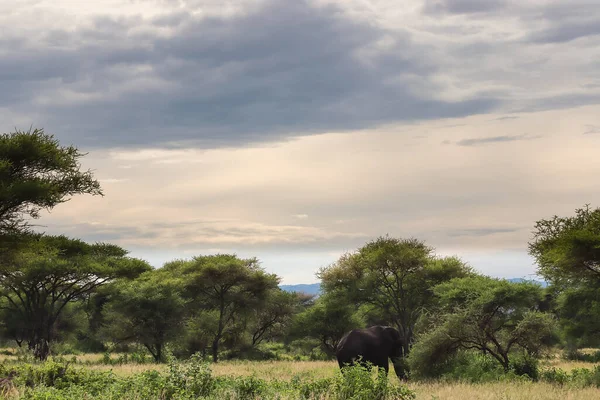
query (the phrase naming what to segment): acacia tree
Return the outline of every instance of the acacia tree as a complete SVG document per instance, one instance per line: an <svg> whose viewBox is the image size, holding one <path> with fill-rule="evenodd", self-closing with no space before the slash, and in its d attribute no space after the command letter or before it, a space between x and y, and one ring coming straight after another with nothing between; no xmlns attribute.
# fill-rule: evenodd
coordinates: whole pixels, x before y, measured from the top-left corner
<svg viewBox="0 0 600 400"><path fill-rule="evenodd" d="M168 340L175 338L181 330L185 308L185 303L181 295L181 283L161 271L147 271L134 280L118 282L112 289L108 302L104 309L105 313L105 319L104 330L108 336L120 342L129 342L133 341L143 344L151 354L156 362L164 362L164 347Z"/></svg>
<svg viewBox="0 0 600 400"><path fill-rule="evenodd" d="M255 347L265 339L279 334L280 335L290 326L293 316L299 308L300 302L300 298L298 294L294 293L289 293L277 288L268 293L262 306L256 309L250 311L249 320L247 328L251 336L251 346Z"/></svg>
<svg viewBox="0 0 600 400"><path fill-rule="evenodd" d="M418 340L410 356L412 368L423 375L430 374L460 349L467 350L474 349L490 355L499 362L505 371L509 371L511 354L517 347L536 357L543 347L551 345L555 339L555 322L551 314L539 312L539 306L543 299L543 289L534 283L512 283L508 281L479 276L457 279L438 285L434 290L442 305L432 324Z"/></svg>
<svg viewBox="0 0 600 400"><path fill-rule="evenodd" d="M557 307L561 322L569 339L582 345L594 345L600 342L600 326L597 322L600 318L600 208L592 209L588 205L575 211L575 216L562 217L556 216L549 219L543 219L536 222L533 239L529 244L529 251L538 264L538 272L558 290Z"/></svg>
<svg viewBox="0 0 600 400"><path fill-rule="evenodd" d="M102 195L99 182L93 179L91 171L82 171L78 160L84 155L74 146L62 147L52 135L47 135L40 129L25 132L21 131L0 135L0 234L28 232L29 223L26 218L38 219L41 209L49 210L76 194Z"/></svg>
<svg viewBox="0 0 600 400"><path fill-rule="evenodd" d="M363 304L372 306L388 323L396 326L402 335L404 346L404 354L409 354L410 348L413 338L415 325L420 315L432 302L434 298L432 288L438 284L454 278L467 276L472 273L471 268L455 257L436 258L433 253L433 249L421 241L414 239L400 239L381 237L366 244L356 252L343 255L336 263L319 271L318 275L322 281L322 286L326 293L338 292L347 294L349 303L356 306Z"/></svg>
<svg viewBox="0 0 600 400"><path fill-rule="evenodd" d="M550 219L536 221L533 239L529 244L529 252L535 258L538 265L538 271L546 280L559 285L574 285L584 283L600 287L600 209L591 209L587 204L585 208L577 209L574 217L563 217L555 216Z"/></svg>
<svg viewBox="0 0 600 400"><path fill-rule="evenodd" d="M184 297L191 299L190 308L200 311L215 311L217 322L212 334L212 353L213 361L217 363L219 346L227 329L232 329L240 318L250 310L260 307L265 301L269 291L276 289L280 279L274 274L267 274L260 266L257 259L241 259L234 255L226 254L207 256L198 256L189 261L174 261L165 265L164 269L179 277L182 281L184 286Z"/></svg>
<svg viewBox="0 0 600 400"><path fill-rule="evenodd" d="M336 349L339 342L347 332L364 324L354 306L338 293L325 293L316 300L314 304L294 317L291 333L293 338L301 338L310 337L318 340L324 353L331 357L335 354Z"/></svg>
<svg viewBox="0 0 600 400"><path fill-rule="evenodd" d="M46 359L50 350L49 346L55 336L55 327L59 317L67 305L73 302L85 299L99 287L118 278L132 278L151 268L146 262L125 256L127 252L118 246L100 243L92 245L62 236L47 236L37 235L34 240L30 237L29 245L0 263L0 295L5 301L1 303L5 310L13 316L18 316L20 337L14 340L24 340L40 360Z"/></svg>

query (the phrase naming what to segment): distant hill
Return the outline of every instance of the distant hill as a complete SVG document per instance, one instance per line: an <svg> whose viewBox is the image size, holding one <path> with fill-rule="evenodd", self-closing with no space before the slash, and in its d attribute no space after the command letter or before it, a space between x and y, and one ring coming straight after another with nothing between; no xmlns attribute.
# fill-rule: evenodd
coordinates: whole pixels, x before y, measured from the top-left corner
<svg viewBox="0 0 600 400"><path fill-rule="evenodd" d="M318 296L321 292L320 283L315 283L311 284L302 284L284 285L280 285L281 289L288 292L302 292L310 295L314 295ZM517 283L526 281L538 284L542 287L546 287L549 285L545 282L531 279L517 278L508 278L507 280L511 282Z"/></svg>
<svg viewBox="0 0 600 400"><path fill-rule="evenodd" d="M306 284L284 285L280 285L281 289L288 292L302 292L311 295L319 295L321 290L320 287L320 283L316 283L312 284Z"/></svg>
<svg viewBox="0 0 600 400"><path fill-rule="evenodd" d="M533 283L538 284L542 287L544 287L544 288L548 286L547 282L543 281L534 280L534 279L514 278L509 278L508 281L515 283L525 282L529 282Z"/></svg>

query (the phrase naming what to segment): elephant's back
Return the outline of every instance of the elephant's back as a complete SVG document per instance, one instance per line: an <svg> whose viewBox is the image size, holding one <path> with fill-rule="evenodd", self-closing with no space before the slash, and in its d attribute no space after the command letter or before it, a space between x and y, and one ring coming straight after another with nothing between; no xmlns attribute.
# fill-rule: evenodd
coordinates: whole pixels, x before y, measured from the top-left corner
<svg viewBox="0 0 600 400"><path fill-rule="evenodd" d="M343 357L347 355L355 356L364 352L368 352L373 339L371 333L366 329L354 329L347 333L340 341L337 347L336 355L339 357Z"/></svg>

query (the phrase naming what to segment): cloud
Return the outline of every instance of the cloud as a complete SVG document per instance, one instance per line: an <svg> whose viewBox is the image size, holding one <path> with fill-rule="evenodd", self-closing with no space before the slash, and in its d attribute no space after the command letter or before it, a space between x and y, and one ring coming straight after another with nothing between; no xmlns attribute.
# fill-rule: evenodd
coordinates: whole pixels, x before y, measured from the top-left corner
<svg viewBox="0 0 600 400"><path fill-rule="evenodd" d="M38 40L19 45L7 43L0 61L0 104L17 111L30 110L34 125L42 125L61 139L87 147L109 147L193 143L205 147L239 146L251 143L283 140L300 135L365 128L395 121L411 121L468 115L487 111L499 102L491 98L473 95L447 101L437 96L444 88L433 80L440 67L423 56L428 47L414 43L410 32L403 30L390 30L346 17L338 6L314 6L305 1L273 0L228 17L203 17L184 12L143 19L139 17L97 17L87 26L73 30L53 30Z"/></svg>
<svg viewBox="0 0 600 400"><path fill-rule="evenodd" d="M489 137L472 138L460 140L454 144L460 146L475 146L489 144L510 142L535 139L540 137L534 137L523 134L524 135L505 135Z"/></svg>
<svg viewBox="0 0 600 400"><path fill-rule="evenodd" d="M82 238L91 242L112 242L128 247L145 247L150 248L159 241L163 249L215 248L213 247L242 249L253 248L322 248L333 247L345 242L362 242L368 236L359 232L342 232L310 226L284 225L269 225L263 223L231 219L225 220L190 220L167 222L152 222L133 225L125 223L76 222L56 224L41 229L50 234L60 233Z"/></svg>
<svg viewBox="0 0 600 400"><path fill-rule="evenodd" d="M460 237L467 236L465 237L474 236L476 237L481 236L488 236L503 233L512 233L516 232L521 228L473 228L469 229L462 229L452 230L446 233L449 237Z"/></svg>
<svg viewBox="0 0 600 400"><path fill-rule="evenodd" d="M596 134L600 133L600 126L594 125L586 125L586 130L584 133L584 135L592 134Z"/></svg>
<svg viewBox="0 0 600 400"><path fill-rule="evenodd" d="M65 0L54 2L39 0L35 6L1 10L0 22L16 27L0 39L0 116L6 130L31 124L56 134L59 139L87 148L138 147L234 147L284 141L308 135L371 129L396 123L409 123L494 112L507 114L599 104L597 31L600 7L585 0L543 4L505 0L408 0L406 7L384 0L373 5L353 0L304 0L292 3L282 0L230 1L222 6L206 1L185 1L175 12L170 1L139 0L120 8L120 2L110 1L85 9ZM43 11L46 17L34 28L25 23ZM562 39L586 36L586 41L566 42Z"/></svg>
<svg viewBox="0 0 600 400"><path fill-rule="evenodd" d="M532 34L529 39L541 43L565 43L582 38L586 38L592 36L600 35L600 18L587 21L580 21L582 20L564 23L559 22Z"/></svg>
<svg viewBox="0 0 600 400"><path fill-rule="evenodd" d="M464 14L481 13L495 11L502 9L507 6L508 2L505 0L425 0L424 7L424 12L432 14L446 13L455 14Z"/></svg>

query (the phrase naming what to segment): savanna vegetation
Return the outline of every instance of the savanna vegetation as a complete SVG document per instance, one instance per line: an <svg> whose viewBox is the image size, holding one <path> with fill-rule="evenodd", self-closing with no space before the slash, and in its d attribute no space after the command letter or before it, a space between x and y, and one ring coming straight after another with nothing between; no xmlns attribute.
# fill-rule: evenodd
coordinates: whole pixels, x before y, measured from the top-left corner
<svg viewBox="0 0 600 400"><path fill-rule="evenodd" d="M0 135L0 341L4 348L0 366L0 397L31 399L108 399L269 398L310 399L597 398L600 393L600 310L600 210L584 206L573 215L537 221L529 248L548 287L532 282L512 282L481 275L457 257L438 257L431 246L417 239L382 236L345 255L318 272L323 293L317 297L280 290L280 277L265 271L256 258L244 259L234 254L203 255L170 261L160 268L152 268L147 262L129 256L127 250L110 243L87 243L76 238L36 233L34 223L43 210L50 210L75 195L102 195L102 190L90 171L83 171L79 162L83 154L73 146L65 147L41 130ZM336 346L349 329L386 324L399 330L403 343L401 367L409 377L408 383L356 365L342 374L334 360Z"/></svg>

